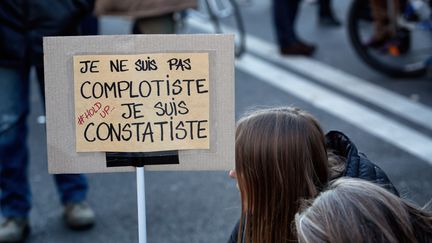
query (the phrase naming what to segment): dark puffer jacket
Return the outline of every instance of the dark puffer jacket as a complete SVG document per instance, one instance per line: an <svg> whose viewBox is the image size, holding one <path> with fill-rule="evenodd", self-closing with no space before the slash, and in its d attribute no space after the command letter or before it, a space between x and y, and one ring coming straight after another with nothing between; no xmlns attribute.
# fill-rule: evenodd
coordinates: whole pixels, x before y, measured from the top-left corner
<svg viewBox="0 0 432 243"><path fill-rule="evenodd" d="M328 150L332 150L336 155L343 157L346 162L344 171L342 175L343 176L362 179L378 184L385 188L394 194L398 196L400 195L385 173L382 169L370 161L363 153L359 153L355 145L346 135L341 132L337 131L331 131L326 134L326 145Z"/></svg>
<svg viewBox="0 0 432 243"><path fill-rule="evenodd" d="M0 66L13 67L18 67L32 63L42 62L42 37L47 36L74 35L78 34L78 27L82 18L91 11L94 0L0 0Z"/></svg>
<svg viewBox="0 0 432 243"><path fill-rule="evenodd" d="M363 179L380 185L399 197L398 192L382 169L370 161L363 153L359 153L353 142L343 133L338 131L331 131L326 134L326 142L327 150L331 150L336 155L345 161L344 169L340 177L349 177ZM238 234L239 220L231 233L228 243L236 243Z"/></svg>

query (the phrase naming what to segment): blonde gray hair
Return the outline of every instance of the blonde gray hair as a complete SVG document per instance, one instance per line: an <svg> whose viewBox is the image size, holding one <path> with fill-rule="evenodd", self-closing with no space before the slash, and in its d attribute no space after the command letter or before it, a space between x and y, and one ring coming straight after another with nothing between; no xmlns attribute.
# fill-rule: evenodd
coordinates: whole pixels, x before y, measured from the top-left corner
<svg viewBox="0 0 432 243"><path fill-rule="evenodd" d="M333 243L356 242L370 243L389 242L406 242L421 243L432 242L432 214L409 203L391 193L379 186L363 180L342 178L331 183L328 189L320 194L319 196L295 216L295 225L299 242L306 243L326 242Z"/></svg>

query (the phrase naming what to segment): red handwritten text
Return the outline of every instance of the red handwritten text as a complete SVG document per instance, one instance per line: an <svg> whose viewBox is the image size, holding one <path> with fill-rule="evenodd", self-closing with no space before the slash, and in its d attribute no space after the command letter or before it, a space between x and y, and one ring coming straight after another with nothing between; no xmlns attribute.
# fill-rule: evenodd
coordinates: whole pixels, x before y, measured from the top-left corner
<svg viewBox="0 0 432 243"><path fill-rule="evenodd" d="M97 113L98 113L101 108L102 108L102 104L100 102L96 102L92 107L88 109L82 114L81 114L77 117L78 119L78 123L79 125L83 125L83 124Z"/></svg>

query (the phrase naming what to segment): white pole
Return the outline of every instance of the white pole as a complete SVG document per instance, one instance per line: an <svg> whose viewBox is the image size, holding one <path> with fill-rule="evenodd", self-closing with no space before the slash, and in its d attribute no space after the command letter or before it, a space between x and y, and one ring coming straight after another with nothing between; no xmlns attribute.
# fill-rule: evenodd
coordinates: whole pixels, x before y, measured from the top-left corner
<svg viewBox="0 0 432 243"><path fill-rule="evenodd" d="M145 183L144 168L143 166L141 167L136 167L137 192L138 217L138 235L139 243L146 243L147 241L146 228L146 216L145 195Z"/></svg>

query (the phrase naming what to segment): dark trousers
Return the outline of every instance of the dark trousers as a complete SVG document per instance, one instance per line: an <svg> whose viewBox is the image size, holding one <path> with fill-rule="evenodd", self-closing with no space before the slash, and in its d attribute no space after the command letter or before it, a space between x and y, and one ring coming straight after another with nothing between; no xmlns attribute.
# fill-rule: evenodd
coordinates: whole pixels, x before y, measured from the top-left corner
<svg viewBox="0 0 432 243"><path fill-rule="evenodd" d="M330 0L319 0L319 16L329 16L333 14L331 8L331 4Z"/></svg>
<svg viewBox="0 0 432 243"><path fill-rule="evenodd" d="M286 47L293 43L297 41L297 37L294 28L298 10L299 0L273 0L273 17L276 33L278 43L281 48Z"/></svg>

